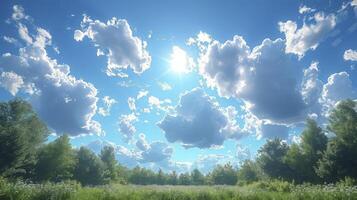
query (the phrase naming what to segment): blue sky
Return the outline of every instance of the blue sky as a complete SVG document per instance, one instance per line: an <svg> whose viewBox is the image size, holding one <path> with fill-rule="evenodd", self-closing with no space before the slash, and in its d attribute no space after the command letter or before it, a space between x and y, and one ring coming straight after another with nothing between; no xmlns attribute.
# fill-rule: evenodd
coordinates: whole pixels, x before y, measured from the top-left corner
<svg viewBox="0 0 357 200"><path fill-rule="evenodd" d="M341 100L348 98L356 99L357 23L357 1L204 1L66 1L1 1L0 12L0 98L4 102L17 96L28 100L52 131L51 140L64 133L70 134L73 145L77 147L84 145L98 152L103 145L111 145L115 147L118 160L124 165L131 167L138 165L153 169L184 171L196 168L206 171L216 164L231 162L237 166L241 160L255 157L257 150L268 139L279 137L290 143L298 142L306 117L314 118L322 127L326 126L329 111Z"/></svg>

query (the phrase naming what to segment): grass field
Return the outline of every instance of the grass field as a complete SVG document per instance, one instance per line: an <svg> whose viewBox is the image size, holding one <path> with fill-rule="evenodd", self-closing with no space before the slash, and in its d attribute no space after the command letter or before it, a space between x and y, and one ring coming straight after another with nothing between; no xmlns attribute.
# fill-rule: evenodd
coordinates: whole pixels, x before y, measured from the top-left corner
<svg viewBox="0 0 357 200"><path fill-rule="evenodd" d="M289 183L276 181L270 182L260 182L245 186L155 186L119 185L115 184L97 187L81 187L79 184L72 182L53 184L52 183L42 184L9 183L3 180L0 183L0 199L19 200L63 200L67 199L72 200L203 200L254 199L287 199L291 200L300 199L319 199L324 200L353 199L357 199L357 187L338 185L339 186L329 185L301 185L295 186Z"/></svg>

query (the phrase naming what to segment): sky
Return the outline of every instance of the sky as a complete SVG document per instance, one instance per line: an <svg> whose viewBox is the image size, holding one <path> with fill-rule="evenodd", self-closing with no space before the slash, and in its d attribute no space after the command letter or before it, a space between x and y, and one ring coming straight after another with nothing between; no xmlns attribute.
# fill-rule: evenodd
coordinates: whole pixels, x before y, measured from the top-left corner
<svg viewBox="0 0 357 200"><path fill-rule="evenodd" d="M98 153L104 145L113 146L118 160L121 164L130 168L138 165L154 170L185 172L197 168L206 173L216 165L229 162L236 166L246 159L254 159L260 147L269 139L280 138L288 143L299 143L306 118L313 118L323 128L327 126L329 113L339 101L349 98L356 99L357 35L357 1L287 1L283 0L225 1L212 0L182 1L96 1L92 0L66 1L4 1L0 2L0 101L7 101L19 96L28 101L51 131L48 142L64 134L68 134L74 147L85 146Z"/></svg>

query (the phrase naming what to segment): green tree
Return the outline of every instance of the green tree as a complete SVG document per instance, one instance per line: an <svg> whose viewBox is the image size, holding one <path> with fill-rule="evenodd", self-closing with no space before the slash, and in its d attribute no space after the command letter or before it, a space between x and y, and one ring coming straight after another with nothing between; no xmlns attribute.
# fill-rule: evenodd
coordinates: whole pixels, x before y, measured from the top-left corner
<svg viewBox="0 0 357 200"><path fill-rule="evenodd" d="M115 155L114 148L110 146L106 146L101 150L100 157L100 158L104 164L105 170L105 178L111 181L113 181L117 180L117 172L116 170L117 160L115 159Z"/></svg>
<svg viewBox="0 0 357 200"><path fill-rule="evenodd" d="M259 168L255 162L250 160L245 160L238 171L238 180L240 183L247 184L254 182L259 180L260 176Z"/></svg>
<svg viewBox="0 0 357 200"><path fill-rule="evenodd" d="M168 184L173 185L177 185L178 183L178 177L176 171L172 171L172 172L173 173L169 174L168 179Z"/></svg>
<svg viewBox="0 0 357 200"><path fill-rule="evenodd" d="M65 180L73 178L73 171L75 164L75 153L70 144L68 135L63 135L58 138L52 142L40 148L38 155L38 161L35 167L36 176L35 179L39 181L51 181L56 182Z"/></svg>
<svg viewBox="0 0 357 200"><path fill-rule="evenodd" d="M105 176L104 178L105 168L104 163L91 151L85 147L81 147L77 153L77 163L75 167L74 174L74 176L75 180L79 181L82 185L100 185L105 183Z"/></svg>
<svg viewBox="0 0 357 200"><path fill-rule="evenodd" d="M235 185L237 182L237 172L230 163L228 163L222 166L223 165L220 165L216 166L210 174L210 178L212 183L216 185Z"/></svg>
<svg viewBox="0 0 357 200"><path fill-rule="evenodd" d="M290 168L284 162L284 158L287 153L289 149L289 147L284 141L283 143L281 139L275 138L277 139L270 140L265 144L262 146L258 152L259 154L257 158L257 162L259 166L263 171L265 174L272 178L277 178L288 179L292 176Z"/></svg>
<svg viewBox="0 0 357 200"><path fill-rule="evenodd" d="M23 100L19 99L15 99L8 102L4 102L0 103L0 173L2 176L13 177L20 176L29 177L33 171L33 167L36 162L36 155L37 149L46 139L49 133L48 129L33 110L30 104Z"/></svg>
<svg viewBox="0 0 357 200"><path fill-rule="evenodd" d="M204 176L198 169L194 169L191 174L191 178L193 186L194 185L203 185L205 181L205 177Z"/></svg>
<svg viewBox="0 0 357 200"><path fill-rule="evenodd" d="M189 185L193 184L191 182L191 177L189 173L181 173L179 176L178 180L178 184L181 185Z"/></svg>
<svg viewBox="0 0 357 200"><path fill-rule="evenodd" d="M167 182L167 178L165 173L160 169L159 168L159 172L158 170L156 181L158 182L155 182L159 185L165 185Z"/></svg>
<svg viewBox="0 0 357 200"><path fill-rule="evenodd" d="M323 153L326 149L328 139L322 130L317 124L314 120L308 119L306 123L306 127L301 136L301 144L293 144L288 151L284 161L287 163L292 170L294 175L292 179L299 183L306 182L311 182L315 183L319 181L319 178L314 170L316 169L318 160L321 159Z"/></svg>
<svg viewBox="0 0 357 200"><path fill-rule="evenodd" d="M328 143L327 148L322 158L319 162L318 169L316 170L319 176L323 178L327 181L332 182L342 179L345 177L357 178L357 121L356 102L351 100L347 100L339 103L335 109L330 114L328 130L337 135Z"/></svg>
<svg viewBox="0 0 357 200"><path fill-rule="evenodd" d="M131 172L129 178L129 183L142 185L155 184L156 182L156 174L151 170L143 168L141 168L138 166L131 170Z"/></svg>

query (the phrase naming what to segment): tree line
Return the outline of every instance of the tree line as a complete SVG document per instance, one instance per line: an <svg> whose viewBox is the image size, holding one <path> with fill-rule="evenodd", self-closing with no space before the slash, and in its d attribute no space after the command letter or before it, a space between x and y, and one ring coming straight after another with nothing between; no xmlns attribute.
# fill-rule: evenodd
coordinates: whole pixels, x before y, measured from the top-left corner
<svg viewBox="0 0 357 200"><path fill-rule="evenodd" d="M51 142L46 142L49 133L48 129L33 110L30 104L20 98L0 103L0 176L10 179L20 179L33 182L59 182L69 180L79 181L83 185L99 185L111 183L131 184L184 185L225 185L246 184L261 180L280 179L297 183L311 183L315 184L327 182L331 183L347 178L357 179L357 121L356 102L349 100L340 102L330 114L327 130L320 128L314 120L308 119L304 130L301 135L301 142L290 145L280 139L268 140L259 150L256 159L244 161L239 168L235 168L232 164L218 165L207 174L203 174L197 169L187 173L165 172L161 170L155 171L137 166L132 169L127 168L116 161L114 148L110 146L104 147L98 155L85 147L73 148L67 135L63 135ZM331 137L326 136L327 131L335 135Z"/></svg>

